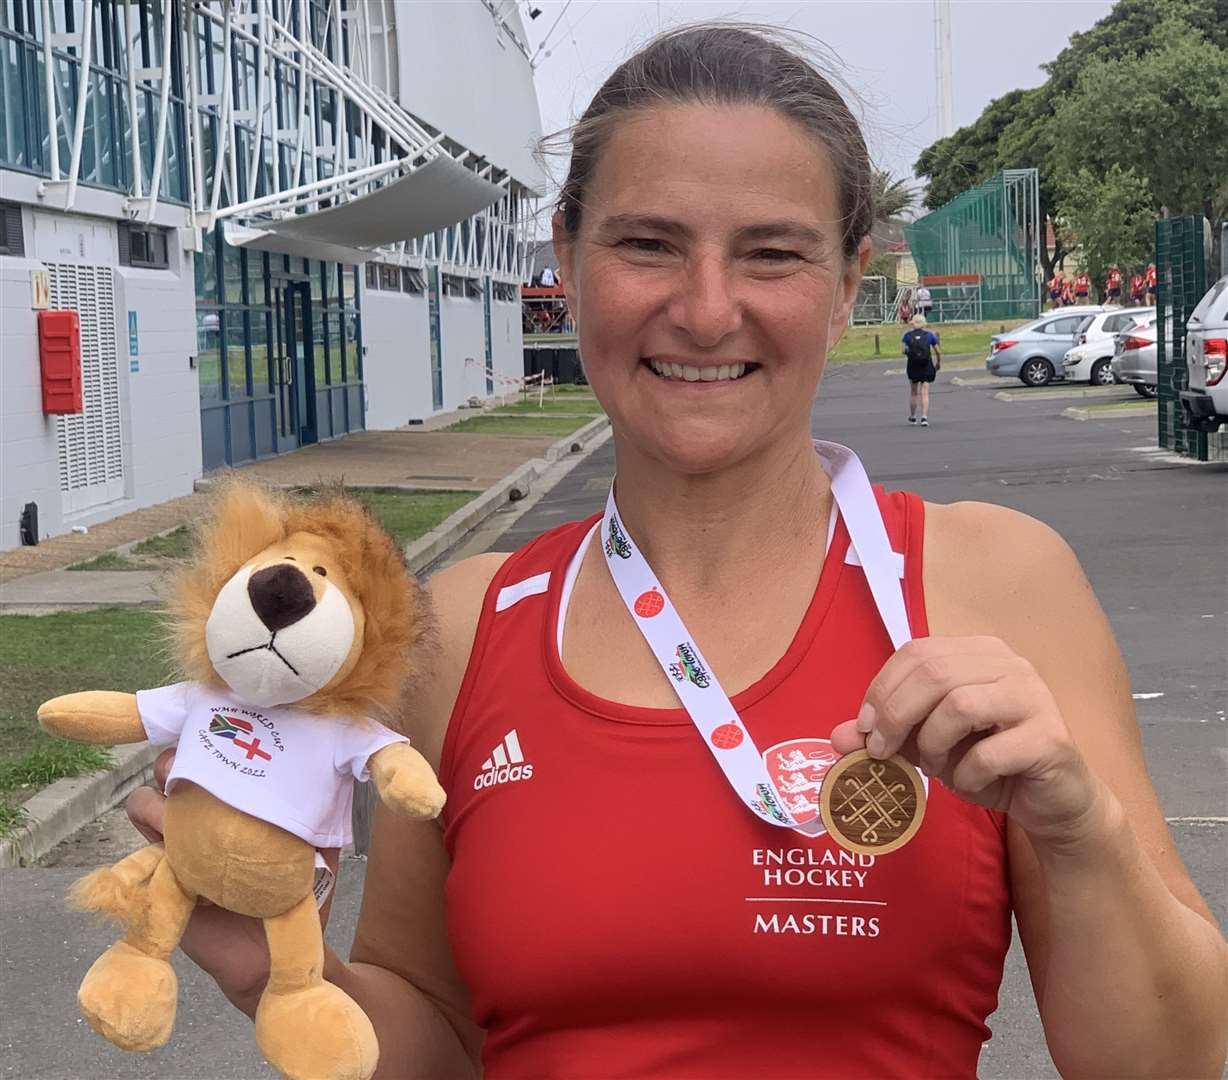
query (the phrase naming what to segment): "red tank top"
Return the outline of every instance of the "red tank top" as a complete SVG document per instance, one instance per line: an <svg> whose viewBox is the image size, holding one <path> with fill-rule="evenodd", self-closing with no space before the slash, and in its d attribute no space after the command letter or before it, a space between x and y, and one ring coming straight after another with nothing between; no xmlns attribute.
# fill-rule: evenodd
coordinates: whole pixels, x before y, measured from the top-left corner
<svg viewBox="0 0 1228 1080"><path fill-rule="evenodd" d="M483 1053L488 1078L669 1078L974 1076L1011 935L1004 820L931 783L925 822L908 846L878 858L848 854L823 835L812 838L759 821L737 799L685 712L625 706L598 698L571 680L558 657L557 622L569 566L596 518L551 530L509 558L488 588L470 662L445 739L439 776L448 793L445 840L452 862L446 886L449 932L456 963L472 994L474 1018L488 1033ZM822 748L789 740L829 738L834 725L856 714L867 685L893 651L842 523L838 520L816 591L789 651L762 679L732 699L759 748L771 754ZM913 635L927 635L921 574L923 507L914 494L878 495L901 570Z"/></svg>

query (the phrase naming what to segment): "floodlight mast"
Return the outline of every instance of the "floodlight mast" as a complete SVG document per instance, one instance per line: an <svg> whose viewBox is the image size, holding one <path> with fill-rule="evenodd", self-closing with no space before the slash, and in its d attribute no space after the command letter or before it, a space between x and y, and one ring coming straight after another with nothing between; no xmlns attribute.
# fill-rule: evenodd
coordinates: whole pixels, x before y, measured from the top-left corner
<svg viewBox="0 0 1228 1080"><path fill-rule="evenodd" d="M935 26L935 56L939 130L939 137L946 138L954 133L951 46L950 0L934 0Z"/></svg>

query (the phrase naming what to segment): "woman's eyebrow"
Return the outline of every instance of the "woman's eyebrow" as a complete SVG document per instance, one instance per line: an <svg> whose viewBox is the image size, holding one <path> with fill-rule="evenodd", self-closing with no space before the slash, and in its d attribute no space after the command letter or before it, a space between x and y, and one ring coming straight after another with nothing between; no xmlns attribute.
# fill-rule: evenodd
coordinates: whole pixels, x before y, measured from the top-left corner
<svg viewBox="0 0 1228 1080"><path fill-rule="evenodd" d="M813 227L794 221L785 220L773 222L763 222L745 226L735 232L735 240L742 241L785 240L804 245L817 246L824 242L824 235ZM655 215L635 214L617 214L603 220L600 226L602 230L614 232L639 230L684 238L693 237L693 229L679 221Z"/></svg>
<svg viewBox="0 0 1228 1080"><path fill-rule="evenodd" d="M600 223L600 228L611 231L641 230L685 237L692 235L692 231L685 225L678 221L654 215L634 214L618 214L605 219Z"/></svg>
<svg viewBox="0 0 1228 1080"><path fill-rule="evenodd" d="M786 240L805 245L821 245L825 239L822 233L812 227L794 221L763 222L738 229L736 235L739 240L759 241L764 240Z"/></svg>

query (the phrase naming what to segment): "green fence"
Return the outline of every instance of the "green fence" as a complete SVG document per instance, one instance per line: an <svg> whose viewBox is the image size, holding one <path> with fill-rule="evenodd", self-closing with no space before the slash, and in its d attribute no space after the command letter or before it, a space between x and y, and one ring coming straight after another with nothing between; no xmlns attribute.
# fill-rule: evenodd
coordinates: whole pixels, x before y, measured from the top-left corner
<svg viewBox="0 0 1228 1080"><path fill-rule="evenodd" d="M905 234L921 279L976 276L975 303L945 305L937 302L934 312L937 321L974 317L986 320L1037 316L1041 309L1041 277L1039 257L1042 224L1039 213L1037 169L1006 170L905 227ZM929 286L937 299L941 289ZM967 285L960 292L968 295Z"/></svg>
<svg viewBox="0 0 1228 1080"><path fill-rule="evenodd" d="M1208 436L1187 426L1179 395L1189 386L1185 349L1186 321L1206 290L1203 219L1197 215L1156 220L1157 320L1157 364L1158 440L1160 446L1202 461L1208 460Z"/></svg>

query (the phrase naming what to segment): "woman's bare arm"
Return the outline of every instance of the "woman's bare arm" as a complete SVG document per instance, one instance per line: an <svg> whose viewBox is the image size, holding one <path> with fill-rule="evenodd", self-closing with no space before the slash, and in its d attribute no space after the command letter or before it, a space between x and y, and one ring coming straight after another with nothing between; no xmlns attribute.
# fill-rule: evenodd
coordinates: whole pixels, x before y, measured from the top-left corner
<svg viewBox="0 0 1228 1080"><path fill-rule="evenodd" d="M1051 1055L1063 1075L1162 1076L1220 1076L1228 1037L1228 949L1207 906L1189 878L1176 851L1144 762L1127 672L1108 623L1072 551L1055 533L1037 521L998 507L969 503L927 508L925 586L932 635L994 635L1031 663L1052 693L1079 752L1105 790L1081 833L1054 844L1036 840L1012 821L1008 834L1013 903Z"/></svg>
<svg viewBox="0 0 1228 1080"><path fill-rule="evenodd" d="M351 995L370 1017L381 1045L377 1077L387 1080L465 1078L478 1077L482 1032L470 1019L468 994L455 968L447 938L443 887L449 866L438 821L414 821L392 814L381 805L376 812L361 913L348 964L329 951L326 956L325 977ZM432 668L407 707L407 732L417 748L437 770L447 725L468 661L484 594L506 555L483 555L458 563L432 578L429 588L437 619L438 645Z"/></svg>

